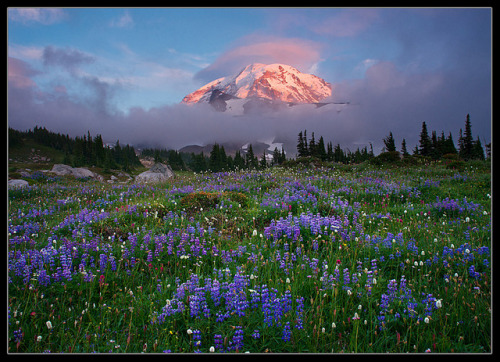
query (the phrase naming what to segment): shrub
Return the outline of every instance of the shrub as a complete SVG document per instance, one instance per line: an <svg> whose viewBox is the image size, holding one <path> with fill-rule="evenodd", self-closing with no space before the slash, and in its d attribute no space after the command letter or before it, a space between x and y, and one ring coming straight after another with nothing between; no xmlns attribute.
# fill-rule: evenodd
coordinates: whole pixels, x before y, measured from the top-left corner
<svg viewBox="0 0 500 362"><path fill-rule="evenodd" d="M222 197L226 198L241 205L241 207L247 207L249 203L248 196L240 192L233 191L229 191L227 192L222 193Z"/></svg>
<svg viewBox="0 0 500 362"><path fill-rule="evenodd" d="M464 161L460 160L456 159L458 160L453 160L449 162L447 162L446 167L446 168L450 169L463 170L465 169L466 164Z"/></svg>
<svg viewBox="0 0 500 362"><path fill-rule="evenodd" d="M178 206L187 210L191 210L197 208L205 208L203 209L214 207L219 201L219 196L214 193L210 193L204 191L194 192L187 195L182 198L179 202Z"/></svg>
<svg viewBox="0 0 500 362"><path fill-rule="evenodd" d="M370 160L371 164L379 166L385 164L391 164L398 163L401 159L401 154L397 151L389 151L391 152L386 152L382 153Z"/></svg>

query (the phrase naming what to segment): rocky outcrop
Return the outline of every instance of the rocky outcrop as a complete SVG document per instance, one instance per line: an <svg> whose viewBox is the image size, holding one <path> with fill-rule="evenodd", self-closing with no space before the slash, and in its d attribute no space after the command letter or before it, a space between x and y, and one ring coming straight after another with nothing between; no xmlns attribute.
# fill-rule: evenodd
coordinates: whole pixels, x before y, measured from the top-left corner
<svg viewBox="0 0 500 362"><path fill-rule="evenodd" d="M149 170L144 172L140 174L135 177L135 183L144 183L146 184L151 183L156 183L163 182L167 180L175 175L173 171L170 166L159 163L155 163Z"/></svg>
<svg viewBox="0 0 500 362"><path fill-rule="evenodd" d="M10 179L12 180L8 180L8 189L15 189L24 188L29 186L29 184L27 181L19 179Z"/></svg>
<svg viewBox="0 0 500 362"><path fill-rule="evenodd" d="M62 164L55 164L50 172L55 174L59 176L70 175L76 178L85 178L87 177L97 179L102 181L103 177L91 171L86 168L74 168L70 166Z"/></svg>

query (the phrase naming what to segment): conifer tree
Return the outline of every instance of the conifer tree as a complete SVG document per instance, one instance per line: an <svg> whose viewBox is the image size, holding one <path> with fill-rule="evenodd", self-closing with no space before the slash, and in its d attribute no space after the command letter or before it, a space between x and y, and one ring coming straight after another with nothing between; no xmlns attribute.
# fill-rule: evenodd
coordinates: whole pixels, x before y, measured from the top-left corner
<svg viewBox="0 0 500 362"><path fill-rule="evenodd" d="M317 157L321 159L323 161L325 161L327 158L323 136L320 136L320 138L317 145L316 146L317 152L316 150Z"/></svg>
<svg viewBox="0 0 500 362"><path fill-rule="evenodd" d="M388 134L390 135L383 139L383 141L387 152L397 151L396 150L395 141L393 137L392 132L391 132Z"/></svg>
<svg viewBox="0 0 500 362"><path fill-rule="evenodd" d="M308 147L307 134L307 130L304 130L304 138L303 136L304 144L304 151L303 156L306 157L310 155L310 151Z"/></svg>
<svg viewBox="0 0 500 362"><path fill-rule="evenodd" d="M412 154L415 155L419 155L419 152L418 145L415 145L414 149L412 150Z"/></svg>
<svg viewBox="0 0 500 362"><path fill-rule="evenodd" d="M209 169L213 172L220 172L222 169L221 154L219 144L215 143L212 148L209 159L209 166L208 164Z"/></svg>
<svg viewBox="0 0 500 362"><path fill-rule="evenodd" d="M431 136L431 148L430 155L432 158L432 159L436 160L441 157L440 146L436 133L436 131L432 131Z"/></svg>
<svg viewBox="0 0 500 362"><path fill-rule="evenodd" d="M246 155L246 167L250 169L254 168L256 169L258 168L258 164L257 159L253 152L253 149L252 144L250 144Z"/></svg>
<svg viewBox="0 0 500 362"><path fill-rule="evenodd" d="M328 142L327 145L327 160L332 161L334 158L333 151L333 147L332 142Z"/></svg>
<svg viewBox="0 0 500 362"><path fill-rule="evenodd" d="M470 115L468 114L467 113L465 127L463 138L463 152L462 157L466 160L470 160L473 156L473 146L474 148L471 128Z"/></svg>
<svg viewBox="0 0 500 362"><path fill-rule="evenodd" d="M267 168L266 154L264 149L264 151L262 157L259 164L260 168L263 169Z"/></svg>
<svg viewBox="0 0 500 362"><path fill-rule="evenodd" d="M423 156L430 156L431 150L431 141L428 134L427 127L425 121L422 124L422 129L420 135L420 148L418 149L418 153Z"/></svg>
<svg viewBox="0 0 500 362"><path fill-rule="evenodd" d="M317 152L315 138L314 132L312 132L312 136L310 141L309 144L308 153L309 155L314 157L318 157Z"/></svg>
<svg viewBox="0 0 500 362"><path fill-rule="evenodd" d="M407 150L405 138L404 140L404 137L401 145L401 151L404 157L408 156L409 154Z"/></svg>
<svg viewBox="0 0 500 362"><path fill-rule="evenodd" d="M463 157L464 149L463 134L462 129L461 127L459 131L458 148L458 153L461 158Z"/></svg>
<svg viewBox="0 0 500 362"><path fill-rule="evenodd" d="M449 134L445 141L444 154L448 154L449 153L453 154L457 154L457 150L456 150L452 135L450 131Z"/></svg>
<svg viewBox="0 0 500 362"><path fill-rule="evenodd" d="M334 153L334 161L338 163L343 163L346 161L346 157L344 152L341 148L339 143L335 146Z"/></svg>
<svg viewBox="0 0 500 362"><path fill-rule="evenodd" d="M277 147L276 146L273 152L273 159L272 164L275 165L280 164L281 162L281 154Z"/></svg>
<svg viewBox="0 0 500 362"><path fill-rule="evenodd" d="M245 160L241 155L240 151L238 150L235 155L233 162L233 166L238 169L241 170L245 168Z"/></svg>
<svg viewBox="0 0 500 362"><path fill-rule="evenodd" d="M304 140L303 135L301 130L298 135L298 139L297 150L298 157L304 157L305 155L305 151Z"/></svg>
<svg viewBox="0 0 500 362"><path fill-rule="evenodd" d="M473 143L472 156L473 160L474 159L484 160L485 158L484 151L478 135L476 142L475 140Z"/></svg>
<svg viewBox="0 0 500 362"><path fill-rule="evenodd" d="M157 148L154 152L154 162L157 163L161 163L162 161L160 154L160 152Z"/></svg>

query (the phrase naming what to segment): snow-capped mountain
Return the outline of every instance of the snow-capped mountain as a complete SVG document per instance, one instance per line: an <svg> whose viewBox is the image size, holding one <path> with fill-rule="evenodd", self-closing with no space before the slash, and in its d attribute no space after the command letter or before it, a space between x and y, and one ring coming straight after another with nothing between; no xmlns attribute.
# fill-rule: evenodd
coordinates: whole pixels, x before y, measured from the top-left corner
<svg viewBox="0 0 500 362"><path fill-rule="evenodd" d="M284 103L291 104L322 104L319 102L332 95L332 85L315 75L302 73L293 67L283 64L265 64L255 63L247 66L236 75L223 77L213 81L184 97L182 103L191 104L208 102L216 109L220 111L226 111L229 103L232 108L243 108L245 114L256 108L275 108Z"/></svg>

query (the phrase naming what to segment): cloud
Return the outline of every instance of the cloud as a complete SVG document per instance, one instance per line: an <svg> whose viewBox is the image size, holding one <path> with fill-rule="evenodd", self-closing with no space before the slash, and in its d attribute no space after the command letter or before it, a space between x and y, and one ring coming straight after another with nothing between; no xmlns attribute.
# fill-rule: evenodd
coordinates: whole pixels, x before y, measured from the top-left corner
<svg viewBox="0 0 500 362"><path fill-rule="evenodd" d="M71 73L74 73L78 68L80 66L84 64L90 64L94 62L94 57L86 54L78 50L74 49L64 48L56 48L52 46L46 46L43 51L42 59L45 66L57 66L61 67Z"/></svg>
<svg viewBox="0 0 500 362"><path fill-rule="evenodd" d="M17 88L34 88L37 84L30 78L41 73L33 69L28 64L21 60L12 57L8 57L8 82L9 86Z"/></svg>
<svg viewBox="0 0 500 362"><path fill-rule="evenodd" d="M316 64L321 60L320 54L321 48L320 44L312 41L296 38L291 38L265 37L253 35L239 40L237 45L226 51L216 59L213 63L196 74L194 79L207 83L221 77L237 73L245 66L252 63L262 63L267 64L278 63L282 63L296 67L300 71L307 72Z"/></svg>
<svg viewBox="0 0 500 362"><path fill-rule="evenodd" d="M134 21L129 12L127 10L120 18L111 20L109 24L110 27L119 28L131 27L134 25Z"/></svg>
<svg viewBox="0 0 500 362"><path fill-rule="evenodd" d="M18 22L25 24L38 23L44 25L50 25L61 21L67 18L67 14L61 9L55 8L8 8L8 16L10 20Z"/></svg>
<svg viewBox="0 0 500 362"><path fill-rule="evenodd" d="M43 47L24 46L15 44L9 44L8 48L8 52L9 56L17 58L27 59L34 60L38 60L42 59L43 55Z"/></svg>
<svg viewBox="0 0 500 362"><path fill-rule="evenodd" d="M284 142L286 151L290 156L296 152L296 141L298 132L307 129L309 138L314 131L316 138L323 136L326 141L353 151L373 143L374 152L378 154L383 146L382 139L392 132L398 149L404 137L410 150L417 144L422 122L426 121L429 130L453 132L454 141L458 141L458 130L463 127L466 113L470 113L473 120L473 132L487 142L491 136L489 126L491 99L473 99L477 106L471 107L469 100L472 94L484 94L484 81L472 83L464 75L461 79L452 73L446 74L433 72L406 74L392 62L378 62L368 67L364 78L334 84L332 99L350 101L350 105L333 105L317 108L313 106L293 107L274 113L237 117L214 111L208 104L192 106L182 104L166 105L148 109L135 107L126 112L119 112L111 106L116 86L90 76L77 78L92 94L86 98L77 100L62 89L43 92L28 80L37 73L21 60L9 59L8 122L11 127L23 130L39 125L54 131L79 137L89 131L93 134L101 134L106 142L119 141L137 146L148 146L178 149L190 144L204 145L216 142L244 143L268 140L277 136L277 142Z"/></svg>

